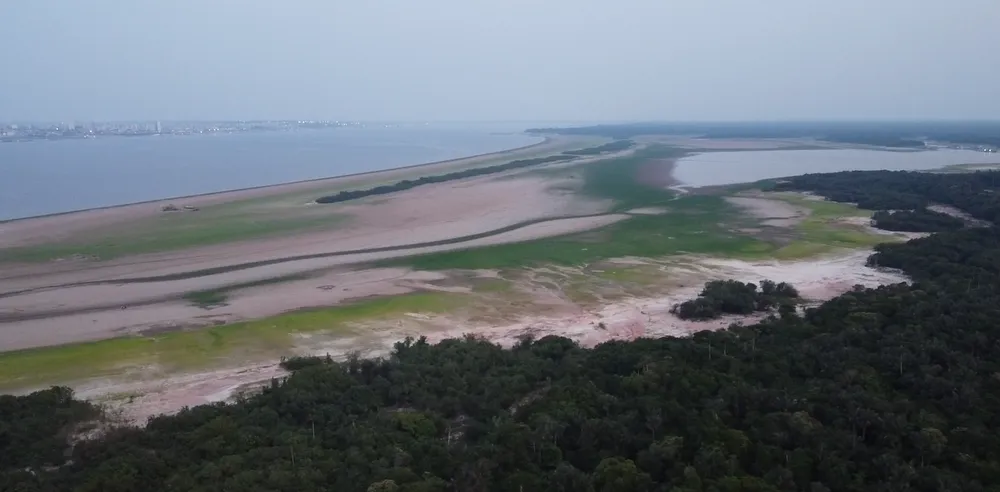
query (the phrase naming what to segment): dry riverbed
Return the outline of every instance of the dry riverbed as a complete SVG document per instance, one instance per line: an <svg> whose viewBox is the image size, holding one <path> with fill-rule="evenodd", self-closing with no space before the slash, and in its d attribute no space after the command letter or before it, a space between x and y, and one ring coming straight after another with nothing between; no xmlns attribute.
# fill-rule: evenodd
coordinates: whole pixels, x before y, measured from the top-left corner
<svg viewBox="0 0 1000 492"><path fill-rule="evenodd" d="M686 336L698 331L722 329L734 323L747 324L761 320L761 316L730 316L703 322L680 320L668 312L673 305L696 296L705 281L726 278L755 282L765 278L794 284L809 304L819 303L860 285L867 287L908 281L901 273L865 267L866 251L852 251L811 260L791 262L769 261L756 262L695 257L657 260L630 258L607 262L600 267L608 272L618 268L648 272L650 283L642 288L652 294L621 290L613 295L608 283L593 286L594 297L584 302L566 288L575 280L595 273L567 267L541 269L512 279L512 290L489 299L492 317L484 318L477 313L403 314L394 319L360 323L352 336L301 335L295 353L302 355L330 355L342 361L352 351L364 357L386 356L395 342L409 336L426 336L430 342L472 334L508 347L527 334L538 338L548 335L566 336L588 347L607 341L663 336ZM137 378L134 372L127 378L84 382L75 387L80 395L120 408L129 419L141 424L150 415L174 412L185 406L225 400L238 393L285 374L275 361L165 377ZM441 277L402 271L383 271L377 275L410 281L412 286L432 287ZM511 299L530 299L529 303L501 307ZM482 277L496 277L498 272L475 272Z"/></svg>

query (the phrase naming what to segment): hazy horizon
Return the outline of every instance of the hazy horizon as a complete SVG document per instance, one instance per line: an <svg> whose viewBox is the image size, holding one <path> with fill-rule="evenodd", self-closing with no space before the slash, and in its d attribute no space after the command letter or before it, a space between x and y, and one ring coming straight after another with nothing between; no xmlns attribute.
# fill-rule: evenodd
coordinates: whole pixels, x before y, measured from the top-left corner
<svg viewBox="0 0 1000 492"><path fill-rule="evenodd" d="M8 2L0 5L0 121L103 121L344 120L378 122L542 122L927 121L988 121L1000 118L1000 54L994 47L1000 44L1000 1L978 0L917 4L903 0L819 2L776 0L761 4L731 0L630 0L616 4L598 0L503 1L428 0L418 3L395 0L350 3L310 0L282 3L228 0L136 4L107 0L82 3Z"/></svg>

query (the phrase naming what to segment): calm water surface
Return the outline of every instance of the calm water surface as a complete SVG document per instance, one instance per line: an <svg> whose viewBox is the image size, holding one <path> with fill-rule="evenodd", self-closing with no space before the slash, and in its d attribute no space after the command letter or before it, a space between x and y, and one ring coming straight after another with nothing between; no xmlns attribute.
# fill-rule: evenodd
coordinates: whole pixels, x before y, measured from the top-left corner
<svg viewBox="0 0 1000 492"><path fill-rule="evenodd" d="M504 150L537 143L540 138L512 132L513 128L461 128L414 127L410 128L341 128L337 129L180 136L117 137L77 140L0 143L0 220L33 216L157 199L206 193L393 168Z"/></svg>
<svg viewBox="0 0 1000 492"><path fill-rule="evenodd" d="M939 150L912 152L903 152L857 149L823 149L819 150L788 150L721 152L704 153L678 160L673 176L685 186L709 186L751 182L763 179L784 177L805 174L857 170L929 170L955 164L981 164L1000 163L1000 155L966 150Z"/></svg>

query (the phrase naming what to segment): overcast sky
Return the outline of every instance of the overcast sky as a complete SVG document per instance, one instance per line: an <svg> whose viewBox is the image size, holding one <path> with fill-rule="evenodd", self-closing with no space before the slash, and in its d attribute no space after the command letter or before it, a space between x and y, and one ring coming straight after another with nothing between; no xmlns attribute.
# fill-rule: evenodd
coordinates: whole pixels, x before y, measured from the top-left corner
<svg viewBox="0 0 1000 492"><path fill-rule="evenodd" d="M0 0L0 120L233 119L283 118L383 120L745 120L889 118L1000 118L1000 0L284 0L135 0Z"/></svg>

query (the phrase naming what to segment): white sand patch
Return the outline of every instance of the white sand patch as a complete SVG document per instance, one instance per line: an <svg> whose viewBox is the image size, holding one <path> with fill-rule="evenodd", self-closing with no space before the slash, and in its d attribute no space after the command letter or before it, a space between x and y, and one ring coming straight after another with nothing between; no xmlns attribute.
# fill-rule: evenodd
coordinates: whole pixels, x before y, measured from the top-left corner
<svg viewBox="0 0 1000 492"><path fill-rule="evenodd" d="M791 227L803 221L811 213L808 208L796 206L780 200L739 196L725 197L726 201L743 209L752 216L761 219L762 225L777 227Z"/></svg>
<svg viewBox="0 0 1000 492"><path fill-rule="evenodd" d="M812 192L798 192L804 198L811 201L827 201L826 197L816 194Z"/></svg>
<svg viewBox="0 0 1000 492"><path fill-rule="evenodd" d="M946 205L938 204L927 206L928 210L947 215L964 221L968 226L975 227L988 227L992 225L990 222L984 220L976 219L966 212L958 208Z"/></svg>
<svg viewBox="0 0 1000 492"><path fill-rule="evenodd" d="M642 207L629 210L625 213L639 215L661 215L666 213L669 211L665 208L661 207Z"/></svg>
<svg viewBox="0 0 1000 492"><path fill-rule="evenodd" d="M716 275L746 282L755 282L765 278L778 282L788 282L795 286L803 297L815 301L824 301L849 290L856 284L869 288L887 284L907 282L908 278L900 272L891 270L870 268L865 265L871 251L856 251L850 253L824 257L817 260L785 262L780 261L760 262L747 262L738 260L712 259L702 260L702 264L715 269Z"/></svg>
<svg viewBox="0 0 1000 492"><path fill-rule="evenodd" d="M240 389L285 376L287 372L276 363L267 363L236 368L215 370L201 373L187 374L142 381L124 382L110 380L96 381L74 387L77 397L102 402L110 408L120 410L128 421L137 425L144 425L149 417L164 414L173 414L187 407L229 400Z"/></svg>
<svg viewBox="0 0 1000 492"><path fill-rule="evenodd" d="M877 228L872 225L872 218L856 216L854 217L842 217L837 219L837 222L861 228L867 233L891 237L901 241L926 237L931 233L917 232L891 231Z"/></svg>

